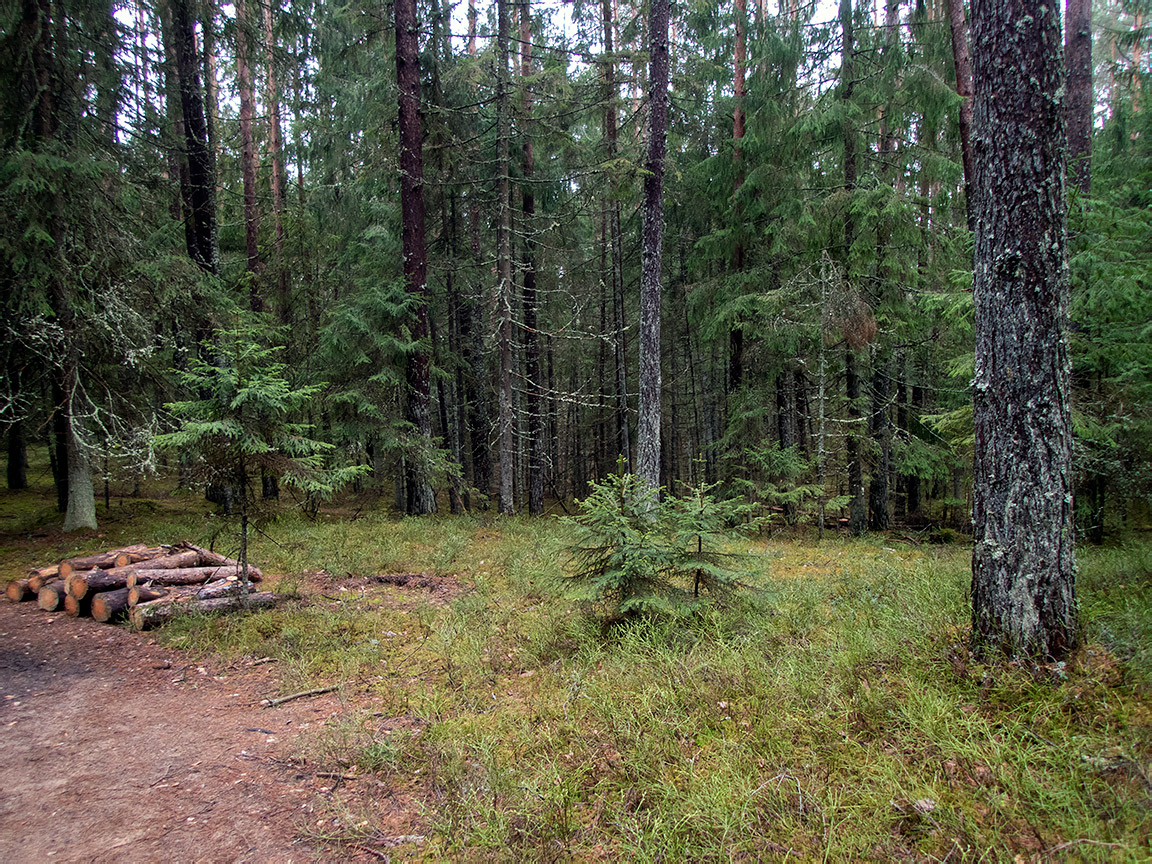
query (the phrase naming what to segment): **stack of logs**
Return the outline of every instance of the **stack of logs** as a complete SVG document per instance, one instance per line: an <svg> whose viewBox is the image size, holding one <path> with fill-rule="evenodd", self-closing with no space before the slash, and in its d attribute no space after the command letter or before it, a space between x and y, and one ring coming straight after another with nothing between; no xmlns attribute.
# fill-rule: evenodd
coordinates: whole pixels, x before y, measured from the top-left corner
<svg viewBox="0 0 1152 864"><path fill-rule="evenodd" d="M62 610L74 617L89 615L98 621L107 622L128 618L136 629L145 629L162 623L178 613L188 611L211 612L274 605L274 595L269 592L254 593L254 588L249 584L247 598L243 596L241 564L235 560L185 542L173 545L152 547L137 545L85 557L65 560L56 565L32 571L27 579L14 580L7 588L7 596L13 603L36 599L39 607L49 612ZM261 582L262 574L258 568L248 565L249 582Z"/></svg>

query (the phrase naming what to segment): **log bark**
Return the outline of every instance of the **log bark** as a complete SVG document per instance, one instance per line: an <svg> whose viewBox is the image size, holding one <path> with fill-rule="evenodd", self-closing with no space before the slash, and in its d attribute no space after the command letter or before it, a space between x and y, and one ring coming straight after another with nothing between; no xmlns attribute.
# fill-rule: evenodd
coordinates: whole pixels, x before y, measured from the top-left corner
<svg viewBox="0 0 1152 864"><path fill-rule="evenodd" d="M216 567L200 567L157 570L135 568L126 576L125 587L148 584L168 586L195 585L228 578L239 578L242 569L237 563ZM255 568L249 566L249 580L260 581L263 575Z"/></svg>
<svg viewBox="0 0 1152 864"><path fill-rule="evenodd" d="M64 580L56 580L41 587L37 594L37 605L41 610L49 612L56 611L63 608L63 599L66 594Z"/></svg>
<svg viewBox="0 0 1152 864"><path fill-rule="evenodd" d="M135 587L131 589L123 588L97 594L92 598L91 611L93 619L102 623L107 623L118 617L126 615L130 607L130 600L133 591L140 602L147 602L160 599L164 594L145 588Z"/></svg>
<svg viewBox="0 0 1152 864"><path fill-rule="evenodd" d="M58 573L59 578L65 579L75 571L91 570L97 568L108 569L149 560L162 555L168 550L163 546L149 547L143 544L139 544L86 557L80 557L64 560L59 564Z"/></svg>
<svg viewBox="0 0 1152 864"><path fill-rule="evenodd" d="M54 565L44 568L30 568L28 572L28 577L36 576L58 578L59 576L59 565Z"/></svg>
<svg viewBox="0 0 1152 864"><path fill-rule="evenodd" d="M128 593L128 604L129 608L134 607L144 602L150 602L170 595L172 591L166 588L162 588L158 587L152 588L141 586L134 586L125 589Z"/></svg>
<svg viewBox="0 0 1152 864"><path fill-rule="evenodd" d="M34 599L36 595L29 586L29 579L18 579L9 583L6 590L7 598L12 602L22 602Z"/></svg>
<svg viewBox="0 0 1152 864"><path fill-rule="evenodd" d="M139 565L129 565L107 569L74 572L66 578L68 594L82 600L86 595L128 587L130 576L139 569L158 570L195 569L199 564L199 554L192 549L148 560L144 569Z"/></svg>
<svg viewBox="0 0 1152 864"><path fill-rule="evenodd" d="M144 630L164 623L177 615L192 612L207 613L259 608L269 608L275 604L276 598L272 592L253 593L246 598L238 597L227 597L179 602L166 602L168 598L139 605L131 610L130 619L134 628Z"/></svg>
<svg viewBox="0 0 1152 864"><path fill-rule="evenodd" d="M174 548L192 550L196 551L199 557L197 566L205 567L210 566L225 566L230 565L239 566L240 562L236 559L196 546L185 541L178 544ZM249 563L249 570L250 574L254 573L257 581L263 576L262 572L253 565Z"/></svg>
<svg viewBox="0 0 1152 864"><path fill-rule="evenodd" d="M41 587L60 578L58 573L52 573L49 568L46 572L40 573L40 572L32 574L27 581L29 589L35 594L39 591Z"/></svg>

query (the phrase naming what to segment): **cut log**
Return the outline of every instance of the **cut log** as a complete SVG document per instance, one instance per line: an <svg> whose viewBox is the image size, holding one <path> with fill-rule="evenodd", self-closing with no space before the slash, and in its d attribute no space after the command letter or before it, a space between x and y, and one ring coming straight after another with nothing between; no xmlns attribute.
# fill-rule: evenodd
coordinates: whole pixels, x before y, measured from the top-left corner
<svg viewBox="0 0 1152 864"><path fill-rule="evenodd" d="M45 572L31 575L28 580L29 587L33 593L37 593L44 586L62 577L48 572L52 568L45 568Z"/></svg>
<svg viewBox="0 0 1152 864"><path fill-rule="evenodd" d="M28 575L30 577L34 576L58 578L59 574L59 564L43 568L29 568Z"/></svg>
<svg viewBox="0 0 1152 864"><path fill-rule="evenodd" d="M89 617L91 614L91 594L82 600L66 593L64 599L64 607L65 613L71 617Z"/></svg>
<svg viewBox="0 0 1152 864"><path fill-rule="evenodd" d="M92 615L93 619L102 623L106 623L128 612L129 608L130 592L136 591L143 603L161 598L161 594L146 588L122 588L113 591L103 592L95 595L92 600Z"/></svg>
<svg viewBox="0 0 1152 864"><path fill-rule="evenodd" d="M241 563L237 560L209 550L191 544L184 540L174 547L198 552L200 566L223 566L232 565L239 567ZM256 573L256 578L252 581L258 581L263 575L261 571L249 562L249 574Z"/></svg>
<svg viewBox="0 0 1152 864"><path fill-rule="evenodd" d="M126 584L128 588L138 584L151 583L164 586L185 585L194 585L231 577L239 578L239 571L236 565L184 568L165 570L156 570L136 568L128 576ZM261 575L250 567L249 572L251 581L260 581Z"/></svg>
<svg viewBox="0 0 1152 864"><path fill-rule="evenodd" d="M51 612L64 609L65 583L61 580L56 580L41 587L37 595L37 604L40 609Z"/></svg>
<svg viewBox="0 0 1152 864"><path fill-rule="evenodd" d="M192 550L155 558L139 564L129 565L108 569L98 569L74 572L67 577L67 585L68 593L80 599L91 594L131 587L129 580L134 571L141 568L168 570L195 567L198 559L197 553Z"/></svg>
<svg viewBox="0 0 1152 864"><path fill-rule="evenodd" d="M78 570L89 570L98 568L109 569L148 560L163 555L167 551L165 547L149 547L143 544L139 544L90 556L74 558L60 562L58 574L60 578L65 579L74 572Z"/></svg>
<svg viewBox="0 0 1152 864"><path fill-rule="evenodd" d="M224 597L239 596L243 594L241 583L236 579L229 579L211 583L196 592L195 598L200 600ZM249 584L248 589L249 595L255 591L253 586Z"/></svg>
<svg viewBox="0 0 1152 864"><path fill-rule="evenodd" d="M144 586L134 586L125 589L128 593L128 606L131 608L143 602L150 602L167 596L172 593L169 589L156 587L156 588Z"/></svg>
<svg viewBox="0 0 1152 864"><path fill-rule="evenodd" d="M207 613L248 609L267 608L275 605L276 597L272 592L253 593L246 598L238 597L226 597L175 602L166 602L168 598L148 603L143 603L133 608L130 614L131 622L136 629L142 630L162 624L176 615L192 612Z"/></svg>
<svg viewBox="0 0 1152 864"><path fill-rule="evenodd" d="M32 591L29 584L30 579L18 579L9 583L6 591L8 599L12 602L22 602L34 599L36 598L36 592Z"/></svg>

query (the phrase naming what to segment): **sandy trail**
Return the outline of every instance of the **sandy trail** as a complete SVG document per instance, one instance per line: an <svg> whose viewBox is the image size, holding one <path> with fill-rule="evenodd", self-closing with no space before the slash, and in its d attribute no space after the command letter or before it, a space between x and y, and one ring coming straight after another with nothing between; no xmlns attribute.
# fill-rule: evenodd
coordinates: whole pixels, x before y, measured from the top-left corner
<svg viewBox="0 0 1152 864"><path fill-rule="evenodd" d="M276 691L275 672L271 665L200 668L185 655L158 647L145 635L37 610L34 603L0 603L0 861L12 864L51 862L309 862L323 856L299 839L299 826L308 819L317 779L286 762L299 731L322 722L333 706L332 699L302 700L269 710L257 707L260 698Z"/></svg>

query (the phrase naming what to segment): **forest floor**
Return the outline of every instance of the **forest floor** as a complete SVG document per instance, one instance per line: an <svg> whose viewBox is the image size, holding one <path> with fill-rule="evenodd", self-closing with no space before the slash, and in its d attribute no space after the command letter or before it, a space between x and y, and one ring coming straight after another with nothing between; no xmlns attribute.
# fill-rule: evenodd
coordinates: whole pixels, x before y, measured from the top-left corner
<svg viewBox="0 0 1152 864"><path fill-rule="evenodd" d="M815 541L797 534L765 534L736 543L747 595L682 614L610 625L572 596L564 565L571 536L557 520L443 516L401 520L356 504L309 521L286 505L262 523L251 552L284 599L274 610L218 617L186 616L147 634L41 612L29 604L0 604L0 861L667 861L671 860L1152 861L1152 543L1137 534L1102 549L1081 549L1078 588L1085 644L1066 665L982 663L966 652L968 546L927 544L921 534ZM100 513L101 533L59 534L48 488L0 498L0 584L36 564L119 545L190 540L225 551L234 527L193 498L122 499ZM337 689L265 710L259 700L319 687Z"/></svg>
<svg viewBox="0 0 1152 864"><path fill-rule="evenodd" d="M150 637L80 619L43 613L30 604L0 606L0 860L14 864L40 862L306 862L318 859L314 846L301 842L300 828L312 814L314 798L333 787L334 781L291 759L297 737L340 712L340 700L327 695L263 710L258 701L276 690L274 665L246 659L224 662L159 647Z"/></svg>

